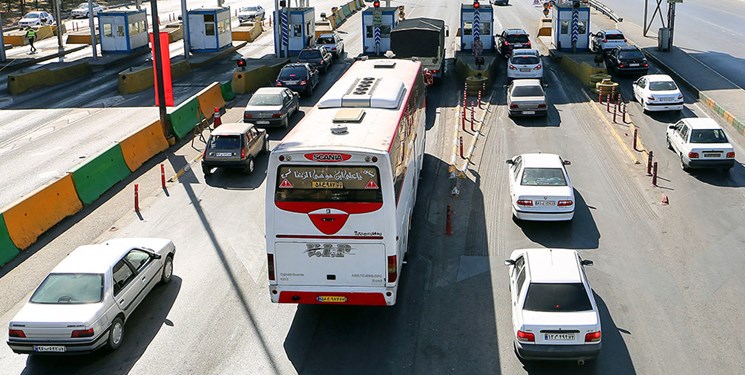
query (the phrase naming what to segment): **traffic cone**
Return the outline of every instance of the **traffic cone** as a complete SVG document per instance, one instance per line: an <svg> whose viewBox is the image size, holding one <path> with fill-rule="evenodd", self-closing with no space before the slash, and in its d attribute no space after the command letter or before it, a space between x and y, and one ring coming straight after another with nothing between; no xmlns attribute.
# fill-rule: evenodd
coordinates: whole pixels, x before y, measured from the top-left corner
<svg viewBox="0 0 745 375"><path fill-rule="evenodd" d="M220 109L219 107L215 107L214 110L213 124L214 128L216 128L222 124L221 119Z"/></svg>
<svg viewBox="0 0 745 375"><path fill-rule="evenodd" d="M666 194L662 194L662 196L661 203L664 204L669 204L669 200L667 195Z"/></svg>

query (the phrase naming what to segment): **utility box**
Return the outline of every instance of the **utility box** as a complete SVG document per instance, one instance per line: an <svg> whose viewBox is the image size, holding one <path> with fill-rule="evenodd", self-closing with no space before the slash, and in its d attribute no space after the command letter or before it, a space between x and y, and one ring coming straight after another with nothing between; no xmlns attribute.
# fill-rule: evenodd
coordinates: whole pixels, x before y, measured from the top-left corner
<svg viewBox="0 0 745 375"><path fill-rule="evenodd" d="M661 28L659 28L658 33L658 50L662 52L668 52L670 48L669 49L670 43L670 29L665 27Z"/></svg>
<svg viewBox="0 0 745 375"><path fill-rule="evenodd" d="M274 38L275 54L278 56L285 56L285 52L289 53L286 57L298 55L302 49L312 46L315 42L315 8L311 7L291 8L289 7L275 10L274 21ZM286 43L283 43L283 34L287 36Z"/></svg>
<svg viewBox="0 0 745 375"><path fill-rule="evenodd" d="M188 11L188 29L190 52L216 52L228 46L232 45L232 32L229 7L223 7L219 8L207 8L193 9Z"/></svg>
<svg viewBox="0 0 745 375"><path fill-rule="evenodd" d="M460 51L472 51L472 47L475 33L474 27L478 17L478 34L483 46L483 52L493 51L494 47L494 37L492 28L493 24L493 9L486 1L486 6L482 5L477 9L473 8L473 4L462 4L460 16L460 36L461 38Z"/></svg>
<svg viewBox="0 0 745 375"><path fill-rule="evenodd" d="M590 41L590 9L589 5L582 3L564 2L566 3L556 4L552 5L552 35L553 43L557 50L568 52L572 52L573 48L577 52L582 52L589 51ZM573 41L577 42L573 47Z"/></svg>
<svg viewBox="0 0 745 375"><path fill-rule="evenodd" d="M391 49L391 30L395 28L399 20L398 14L400 10L396 7L369 7L362 12L363 54L369 55L382 54ZM379 33L376 36L376 27Z"/></svg>
<svg viewBox="0 0 745 375"><path fill-rule="evenodd" d="M102 54L126 54L138 49L148 47L148 27L146 10L110 10L102 11L97 14L99 27L98 31L101 49Z"/></svg>

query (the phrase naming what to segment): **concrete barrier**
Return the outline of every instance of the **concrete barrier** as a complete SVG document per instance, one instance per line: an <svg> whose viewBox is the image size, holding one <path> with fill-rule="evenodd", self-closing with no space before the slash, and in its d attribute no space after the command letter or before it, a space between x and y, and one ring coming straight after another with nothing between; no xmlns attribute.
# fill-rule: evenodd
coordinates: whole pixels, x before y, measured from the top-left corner
<svg viewBox="0 0 745 375"><path fill-rule="evenodd" d="M350 9L353 13L357 12L358 8L359 10L357 3L354 1L350 1L348 4L348 5Z"/></svg>
<svg viewBox="0 0 745 375"><path fill-rule="evenodd" d="M166 150L169 145L164 135L160 120L155 120L154 122L124 139L120 143L124 160L130 171L133 172L148 160L162 151Z"/></svg>
<svg viewBox="0 0 745 375"><path fill-rule="evenodd" d="M598 73L607 73L605 66L597 67L591 65L586 62L577 60L567 54L563 54L560 59L560 64L564 69L572 74L586 86L589 87L594 87L595 82L592 81L592 76Z"/></svg>
<svg viewBox="0 0 745 375"><path fill-rule="evenodd" d="M164 25L166 26L162 29L159 30L162 32L167 32L169 36L169 44L183 39L183 28L181 22L175 22Z"/></svg>
<svg viewBox="0 0 745 375"><path fill-rule="evenodd" d="M347 18L352 14L352 12L348 3L341 6L341 9L346 19Z"/></svg>
<svg viewBox="0 0 745 375"><path fill-rule="evenodd" d="M123 95L141 92L154 86L154 75L152 66L142 66L140 67L131 67L123 71L118 74L118 90L119 94ZM185 60L182 59L177 61L171 60L171 73L173 80L191 73L191 65Z"/></svg>
<svg viewBox="0 0 745 375"><path fill-rule="evenodd" d="M249 92L254 91L260 87L267 85L272 79L276 78L276 76L272 77L269 72L268 68L264 66L254 66L252 67L247 67L246 70L235 69L233 73L233 78L231 82L232 91L237 94L243 94Z"/></svg>
<svg viewBox="0 0 745 375"><path fill-rule="evenodd" d="M91 45L91 36L90 31L83 31L79 32L75 32L67 34L66 44L84 44ZM97 32L95 38L97 44L99 41L99 37Z"/></svg>
<svg viewBox="0 0 745 375"><path fill-rule="evenodd" d="M14 30L3 34L4 43L13 45L14 46L21 46L28 45L28 40L25 36L27 31L25 28L21 30ZM36 41L46 39L52 37L56 35L56 25L46 25L48 26L43 26L33 27L36 31Z"/></svg>
<svg viewBox="0 0 745 375"><path fill-rule="evenodd" d="M71 173L34 191L6 209L3 215L6 221L7 230L11 239L18 249L24 250L37 241L39 236L65 218L78 212L83 206L77 194Z"/></svg>
<svg viewBox="0 0 745 375"><path fill-rule="evenodd" d="M232 90L232 81L227 81L222 83L221 84L221 91L223 98L226 102L235 98L235 94Z"/></svg>
<svg viewBox="0 0 745 375"><path fill-rule="evenodd" d="M484 63L480 68L475 63L475 57L467 54L456 55L456 72L461 80L468 84L467 88L469 92L469 95L475 95L484 83L486 88L490 87L492 80L491 74L495 71L494 67L500 58L490 55L484 56Z"/></svg>
<svg viewBox="0 0 745 375"><path fill-rule="evenodd" d="M342 9L340 8L336 10L335 14L337 22L337 27L342 24L343 24L346 19L346 17Z"/></svg>
<svg viewBox="0 0 745 375"><path fill-rule="evenodd" d="M320 35L333 32L334 29L332 27L329 21L318 21L316 22L315 35L315 39L317 40Z"/></svg>
<svg viewBox="0 0 745 375"><path fill-rule="evenodd" d="M197 124L201 122L203 118L200 110L199 103L196 97L193 97L182 103L167 114L169 121L173 128L174 132L178 139L181 139L188 135L194 128Z"/></svg>
<svg viewBox="0 0 745 375"><path fill-rule="evenodd" d="M74 169L71 173L78 196L83 204L87 205L91 204L109 189L117 183L125 178L131 173L124 160L120 144L116 144L107 150L96 156L90 159L85 163Z"/></svg>
<svg viewBox="0 0 745 375"><path fill-rule="evenodd" d="M199 103L200 109L204 117L204 118L211 119L214 114L214 110L216 107L221 108L225 106L225 101L223 98L220 82L214 82L207 87L196 94L197 99Z"/></svg>
<svg viewBox="0 0 745 375"><path fill-rule="evenodd" d="M252 42L258 38L263 32L263 27L261 23L257 22L253 23L252 22L241 24L241 25L232 29L232 39L236 40Z"/></svg>
<svg viewBox="0 0 745 375"><path fill-rule="evenodd" d="M552 34L552 22L551 18L543 18L539 20L537 36L545 36L550 37Z"/></svg>
<svg viewBox="0 0 745 375"><path fill-rule="evenodd" d="M43 87L50 87L72 80L84 77L91 74L92 70L89 64L84 61L79 61L59 67L37 69L30 71L21 71L14 73L8 74L8 92L12 95L17 95L27 91Z"/></svg>
<svg viewBox="0 0 745 375"><path fill-rule="evenodd" d="M328 21L330 26L332 30L335 30L337 27L337 19L335 13L330 13L327 17L327 21Z"/></svg>
<svg viewBox="0 0 745 375"><path fill-rule="evenodd" d="M0 214L0 267L6 264L18 255L19 251L15 246L10 238L6 225L5 220L3 214Z"/></svg>

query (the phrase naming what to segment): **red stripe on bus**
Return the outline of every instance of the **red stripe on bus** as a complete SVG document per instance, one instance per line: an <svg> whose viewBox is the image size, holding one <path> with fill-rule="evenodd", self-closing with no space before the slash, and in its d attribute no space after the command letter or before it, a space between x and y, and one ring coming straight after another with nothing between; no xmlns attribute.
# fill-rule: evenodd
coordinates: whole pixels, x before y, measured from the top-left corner
<svg viewBox="0 0 745 375"><path fill-rule="evenodd" d="M338 305L370 305L383 306L387 305L383 293L365 293L333 292L323 293L325 292L303 292L281 291L279 298L279 303L315 304ZM336 302L322 302L321 299L332 300Z"/></svg>
<svg viewBox="0 0 745 375"><path fill-rule="evenodd" d="M306 214L321 209L335 209L343 211L349 214L358 214L374 212L382 208L383 204L382 202L298 202L276 201L275 202L276 207L283 210L296 213L302 213Z"/></svg>
<svg viewBox="0 0 745 375"><path fill-rule="evenodd" d="M337 239L350 240L354 239L367 240L381 240L385 237L381 236L332 236L310 235L299 235L281 234L277 234L275 238L285 238L308 239Z"/></svg>

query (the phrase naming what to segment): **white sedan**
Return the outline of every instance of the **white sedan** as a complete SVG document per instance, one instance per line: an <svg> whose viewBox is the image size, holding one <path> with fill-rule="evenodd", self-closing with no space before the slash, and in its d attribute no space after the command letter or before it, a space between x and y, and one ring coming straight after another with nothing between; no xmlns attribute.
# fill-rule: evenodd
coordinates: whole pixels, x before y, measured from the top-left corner
<svg viewBox="0 0 745 375"><path fill-rule="evenodd" d="M52 25L54 22L52 15L44 11L33 11L26 14L18 23L20 27L25 28L23 27L39 26Z"/></svg>
<svg viewBox="0 0 745 375"><path fill-rule="evenodd" d="M711 118L683 118L673 125L668 126L666 137L667 147L674 152L679 155L681 168L686 171L695 168L721 168L727 171L735 165L735 152L722 128Z"/></svg>
<svg viewBox="0 0 745 375"><path fill-rule="evenodd" d="M672 78L667 75L659 74L647 75L641 77L632 83L633 92L634 98L641 104L643 111L679 111L683 109L684 101L682 93Z"/></svg>
<svg viewBox="0 0 745 375"><path fill-rule="evenodd" d="M72 18L89 18L90 13L89 10L88 3L87 2L79 4L75 9L71 11ZM96 16L100 12L105 9L94 1L92 4L93 15Z"/></svg>
<svg viewBox="0 0 745 375"><path fill-rule="evenodd" d="M572 164L568 161L562 160L560 156L553 154L532 153L518 155L506 161L509 166L509 182L513 216L519 220L548 221L569 221L573 218L575 207L575 199L573 186L564 165Z"/></svg>
<svg viewBox="0 0 745 375"><path fill-rule="evenodd" d="M119 348L124 338L124 325L131 314L156 284L169 282L172 276L175 247L171 240L155 238L124 238L107 241L101 244L81 246L76 249L54 268L39 286L28 301L9 323L8 344L15 353L42 354L87 353L104 346L111 350Z"/></svg>

